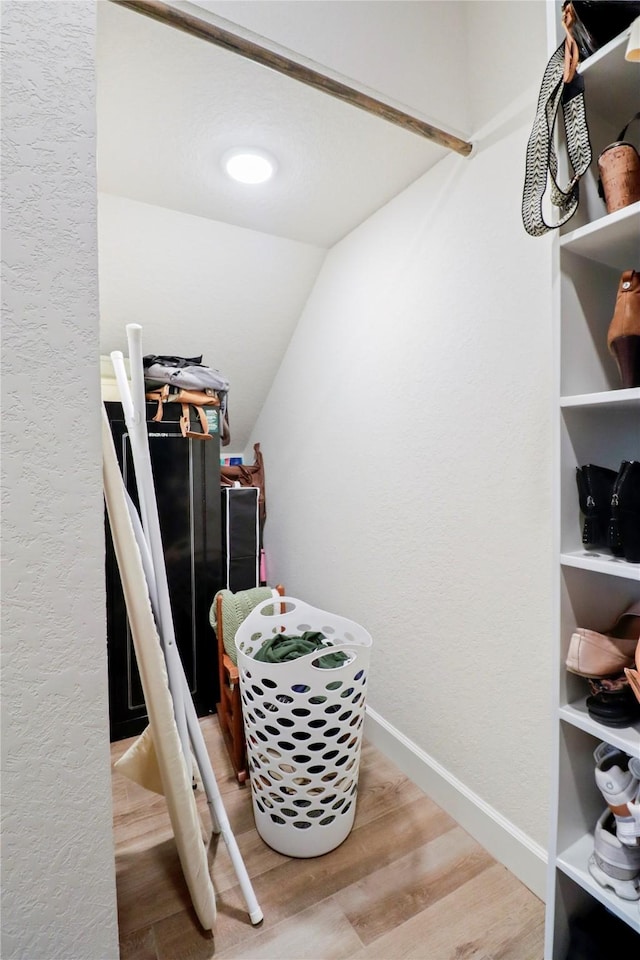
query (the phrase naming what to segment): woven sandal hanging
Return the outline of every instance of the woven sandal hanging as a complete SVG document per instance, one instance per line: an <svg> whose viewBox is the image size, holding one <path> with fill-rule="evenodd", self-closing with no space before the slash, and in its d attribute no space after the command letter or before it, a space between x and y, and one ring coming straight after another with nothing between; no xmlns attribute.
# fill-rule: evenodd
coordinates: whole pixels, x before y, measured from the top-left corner
<svg viewBox="0 0 640 960"><path fill-rule="evenodd" d="M576 72L579 59L578 47L571 33L572 21L572 9L569 3L563 11L563 22L566 38L553 54L546 67L541 85L534 122L527 146L525 180L522 201L522 218L526 232L536 238L565 224L577 211L579 202L579 181L588 169L592 159L592 154L585 111L583 78ZM561 107L566 135L566 147L573 175L564 188L558 184L558 161L554 141L555 124ZM550 203L558 211L555 223L547 223L543 213L543 201L550 185Z"/></svg>

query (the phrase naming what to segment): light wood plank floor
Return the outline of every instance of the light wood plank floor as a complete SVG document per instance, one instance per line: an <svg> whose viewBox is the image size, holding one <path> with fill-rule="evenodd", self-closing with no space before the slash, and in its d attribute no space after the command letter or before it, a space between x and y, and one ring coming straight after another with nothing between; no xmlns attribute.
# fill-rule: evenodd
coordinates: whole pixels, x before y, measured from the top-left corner
<svg viewBox="0 0 640 960"><path fill-rule="evenodd" d="M473 960L542 960L544 905L375 748L364 741L362 748L357 812L353 829L341 847L319 858L291 859L274 852L261 840L255 828L249 787L240 787L235 781L216 718L207 716L201 723L229 820L265 919L258 927L252 927L224 841L212 842L209 859L219 907L215 936L203 932L194 913L180 866L164 798L146 791L114 771L112 775L118 909L121 960L201 960L237 958L244 960ZM206 800L201 789L197 793L203 824L210 825ZM112 761L118 758L132 741L111 744Z"/></svg>

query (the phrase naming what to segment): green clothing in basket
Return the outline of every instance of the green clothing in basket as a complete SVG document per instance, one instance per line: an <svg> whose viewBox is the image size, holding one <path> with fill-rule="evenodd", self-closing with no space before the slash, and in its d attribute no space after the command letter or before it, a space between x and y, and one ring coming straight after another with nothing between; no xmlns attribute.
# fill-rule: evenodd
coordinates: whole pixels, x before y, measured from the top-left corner
<svg viewBox="0 0 640 960"><path fill-rule="evenodd" d="M292 636L281 634L266 640L254 656L254 660L271 663L275 663L293 660L317 650L331 650L331 646L326 643L326 639L321 632L307 631L299 636ZM318 658L317 662L318 666L327 669L338 667L348 659L347 654L339 650L334 650Z"/></svg>

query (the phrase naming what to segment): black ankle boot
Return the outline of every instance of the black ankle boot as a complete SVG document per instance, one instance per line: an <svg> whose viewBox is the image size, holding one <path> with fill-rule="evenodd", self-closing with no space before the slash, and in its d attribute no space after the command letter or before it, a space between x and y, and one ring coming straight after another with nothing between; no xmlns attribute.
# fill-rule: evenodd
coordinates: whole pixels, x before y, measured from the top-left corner
<svg viewBox="0 0 640 960"><path fill-rule="evenodd" d="M610 517L607 534L608 547L616 557L624 557L624 549L622 541L622 533L619 518L619 493L622 479L631 461L622 461L617 475L613 485L610 506Z"/></svg>
<svg viewBox="0 0 640 960"><path fill-rule="evenodd" d="M582 543L589 547L605 547L610 546L608 536L611 514L611 503L614 485L619 475L615 470L591 464L576 468L576 479L577 483L580 509L583 516L582 537Z"/></svg>
<svg viewBox="0 0 640 960"><path fill-rule="evenodd" d="M609 547L615 555L624 557L627 562L640 563L640 461L623 461L612 491L610 520L608 530Z"/></svg>

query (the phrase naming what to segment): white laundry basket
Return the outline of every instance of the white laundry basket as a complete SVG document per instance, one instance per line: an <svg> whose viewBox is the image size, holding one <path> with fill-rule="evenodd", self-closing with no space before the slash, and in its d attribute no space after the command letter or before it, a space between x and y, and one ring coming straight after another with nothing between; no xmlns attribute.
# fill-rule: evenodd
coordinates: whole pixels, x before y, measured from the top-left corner
<svg viewBox="0 0 640 960"><path fill-rule="evenodd" d="M287 595L274 601L269 598L252 609L235 634L255 822L259 834L272 849L291 857L314 857L330 852L347 838L355 817L366 688L372 638L366 630L353 621L313 607ZM306 631L319 631L334 645L287 662L269 663L253 659L264 642L278 634L299 636ZM318 658L339 648L349 658L337 668L317 667Z"/></svg>

